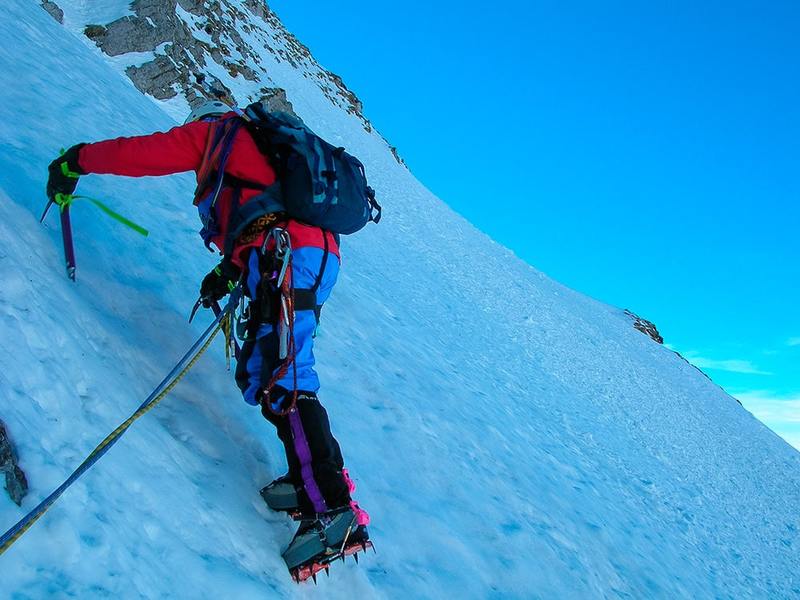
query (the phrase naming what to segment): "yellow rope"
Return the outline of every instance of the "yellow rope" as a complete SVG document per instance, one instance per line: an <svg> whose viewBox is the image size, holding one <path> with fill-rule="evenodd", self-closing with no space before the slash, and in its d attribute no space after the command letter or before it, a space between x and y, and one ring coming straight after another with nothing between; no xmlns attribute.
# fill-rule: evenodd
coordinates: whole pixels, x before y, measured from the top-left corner
<svg viewBox="0 0 800 600"><path fill-rule="evenodd" d="M207 350L214 338L220 330L221 325L218 325L212 332L208 339L187 365L153 401L135 412L124 422L119 426L97 446L84 462L88 462L91 458L105 447L112 439L126 430L132 423L155 407L159 402L175 388L177 384L196 363L202 354Z"/></svg>
<svg viewBox="0 0 800 600"><path fill-rule="evenodd" d="M212 332L207 340L191 360L159 394L147 405L139 409L120 425L99 444L80 465L76 471L82 467L106 447L110 443L124 433L134 422L153 408L174 389L177 384L196 363L200 357L208 348L214 338L223 326L221 322ZM23 535L52 505L52 502L42 510L23 527L11 537L0 548L0 556ZM230 317L226 315L225 320Z"/></svg>
<svg viewBox="0 0 800 600"><path fill-rule="evenodd" d="M220 323L224 333L225 339L225 346L226 368L230 372L231 360L232 330L232 320L229 313L223 317Z"/></svg>

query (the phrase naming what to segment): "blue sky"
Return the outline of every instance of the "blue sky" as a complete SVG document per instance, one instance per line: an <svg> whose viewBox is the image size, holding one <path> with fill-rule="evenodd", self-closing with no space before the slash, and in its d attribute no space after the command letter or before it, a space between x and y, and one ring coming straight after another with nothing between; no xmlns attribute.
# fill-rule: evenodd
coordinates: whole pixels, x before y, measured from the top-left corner
<svg viewBox="0 0 800 600"><path fill-rule="evenodd" d="M800 448L800 252L797 241L800 212L800 4L788 2L480 2L447 0L435 2L297 2L270 0L270 5L327 68L339 73L364 103L366 115L397 149L420 180L461 214L534 266L567 285L613 305L629 308L655 322L668 342Z"/></svg>

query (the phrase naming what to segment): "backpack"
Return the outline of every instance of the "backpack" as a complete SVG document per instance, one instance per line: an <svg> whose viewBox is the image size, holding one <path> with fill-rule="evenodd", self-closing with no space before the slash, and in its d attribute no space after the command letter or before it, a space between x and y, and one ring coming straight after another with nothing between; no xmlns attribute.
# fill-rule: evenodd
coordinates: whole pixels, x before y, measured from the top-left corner
<svg viewBox="0 0 800 600"><path fill-rule="evenodd" d="M234 192L223 253L229 256L235 241L252 222L269 213L284 212L293 219L339 234L355 233L371 221L380 222L381 208L375 199L375 192L368 184L362 163L342 148L334 146L315 134L299 118L280 112L267 112L261 103L253 103L243 111L249 121L237 116L227 119L217 129L207 148L195 199L204 225L201 234L208 245L218 229L214 220L214 204L224 181L231 186ZM241 127L246 127L260 151L266 156L276 172L277 181L240 206L239 199L242 187L254 187L246 182L240 182L224 173L235 135ZM201 192L211 190L204 198L198 196Z"/></svg>

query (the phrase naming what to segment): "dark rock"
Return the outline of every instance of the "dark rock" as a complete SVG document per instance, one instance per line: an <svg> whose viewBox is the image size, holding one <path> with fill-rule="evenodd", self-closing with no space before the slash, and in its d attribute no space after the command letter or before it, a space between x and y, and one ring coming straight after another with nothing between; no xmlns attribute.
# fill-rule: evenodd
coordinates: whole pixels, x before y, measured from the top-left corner
<svg viewBox="0 0 800 600"><path fill-rule="evenodd" d="M122 17L105 26L105 31L96 30L95 35L86 34L108 55L116 56L132 52L154 51L160 44L167 42L183 45L189 45L195 40L182 19L176 15L176 0L136 0L130 5L135 14ZM181 3L182 8L190 10ZM195 8L190 3L186 5Z"/></svg>
<svg viewBox="0 0 800 600"><path fill-rule="evenodd" d="M24 473L19 466L14 465L13 470L5 472L5 486L8 493L12 500L19 506L21 506L22 501L28 490L28 485L26 477Z"/></svg>
<svg viewBox="0 0 800 600"><path fill-rule="evenodd" d="M56 3L49 0L43 0L41 5L59 24L63 24L64 15L63 11Z"/></svg>
<svg viewBox="0 0 800 600"><path fill-rule="evenodd" d="M363 104L352 91L349 90L341 77L328 71L327 73L331 80L341 93L348 101L350 104L350 109L353 114L361 114L363 109Z"/></svg>
<svg viewBox="0 0 800 600"><path fill-rule="evenodd" d="M228 71L231 76L235 78L236 76L240 75L249 81L258 81L258 77L256 73L248 66L242 63L233 63L228 66Z"/></svg>
<svg viewBox="0 0 800 600"><path fill-rule="evenodd" d="M191 105L199 101L206 93L194 82L194 73L209 73L209 62L219 64L230 78L264 84L272 90L270 75L263 66L263 56L268 52L299 70L318 85L323 94L334 104L360 119L366 132L372 131L372 125L363 115L363 104L339 76L321 68L305 45L286 29L264 0L133 0L130 6L133 13L105 25L89 25L84 32L110 57L135 52L155 52L153 60L127 68L126 72L139 90L163 101L182 93ZM265 93L267 100L281 106L287 112L293 112L284 95L280 97ZM233 102L243 105L259 99L259 92L255 91L242 98L232 98ZM402 163L395 150L395 158Z"/></svg>
<svg viewBox="0 0 800 600"><path fill-rule="evenodd" d="M254 15L266 21L270 14L270 11L265 0L244 0L243 5Z"/></svg>
<svg viewBox="0 0 800 600"><path fill-rule="evenodd" d="M404 160L400 155L398 149L394 146L390 146L390 150L393 156L398 163L404 166L406 166L406 164Z"/></svg>
<svg viewBox="0 0 800 600"><path fill-rule="evenodd" d="M107 31L105 27L101 25L94 24L90 24L85 27L84 31L84 35L91 39L97 43L97 40L102 39L106 35Z"/></svg>
<svg viewBox="0 0 800 600"><path fill-rule="evenodd" d="M204 0L178 0L177 4L181 6L185 10L190 13L196 16L202 16L204 13Z"/></svg>
<svg viewBox="0 0 800 600"><path fill-rule="evenodd" d="M285 90L281 88L270 88L264 87L259 91L262 95L259 101L264 105L266 109L272 112L283 112L294 116L298 116L295 112L293 106L287 98Z"/></svg>
<svg viewBox="0 0 800 600"><path fill-rule="evenodd" d="M633 320L633 326L639 331L647 335L659 344L663 344L663 338L658 331L655 325L651 322L638 316L638 315L625 308L624 313Z"/></svg>
<svg viewBox="0 0 800 600"><path fill-rule="evenodd" d="M639 331L647 335L659 344L663 344L663 338L658 331L655 325L651 322L640 317L628 309L624 309L624 313L633 320L633 326ZM688 360L678 352L674 350L672 350L674 354L699 372L710 381L713 381L709 375ZM736 400L740 405L741 403L737 398Z"/></svg>
<svg viewBox="0 0 800 600"><path fill-rule="evenodd" d="M144 64L138 67L134 66L129 67L125 71L139 90L161 100L169 99L178 95L174 85L184 82L185 75L179 71L175 64L165 56L157 56L155 60Z"/></svg>
<svg viewBox="0 0 800 600"><path fill-rule="evenodd" d="M0 470L5 474L5 486L11 498L17 505L21 505L22 499L26 495L28 488L27 480L24 473L17 464L17 457L15 451L7 434L4 424L0 420Z"/></svg>

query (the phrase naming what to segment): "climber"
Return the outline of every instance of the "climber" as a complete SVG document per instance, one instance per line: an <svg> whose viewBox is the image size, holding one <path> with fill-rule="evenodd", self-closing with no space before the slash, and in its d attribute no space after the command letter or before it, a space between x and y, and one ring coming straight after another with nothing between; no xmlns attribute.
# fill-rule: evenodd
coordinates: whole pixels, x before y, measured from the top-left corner
<svg viewBox="0 0 800 600"><path fill-rule="evenodd" d="M50 164L47 195L57 203L74 193L80 175L105 174L139 177L194 171L198 179L194 201L203 224L201 235L208 248L217 247L223 259L200 283L200 302L207 308L240 286L249 303L247 334L236 369L236 380L246 402L260 408L264 417L275 426L286 453L289 472L262 489L262 495L269 507L290 513L301 521L297 532L283 555L290 571L303 567L348 543L367 545L369 516L350 498L355 486L346 471L338 442L332 435L327 414L317 396L320 385L314 366L313 339L321 309L336 282L340 266L339 238L330 231L292 219L278 200L280 171L273 166L275 159L265 151L243 119L220 100L208 101L194 109L183 124L165 132L74 145ZM291 318L290 357L278 320ZM286 299L291 305L287 314Z"/></svg>

